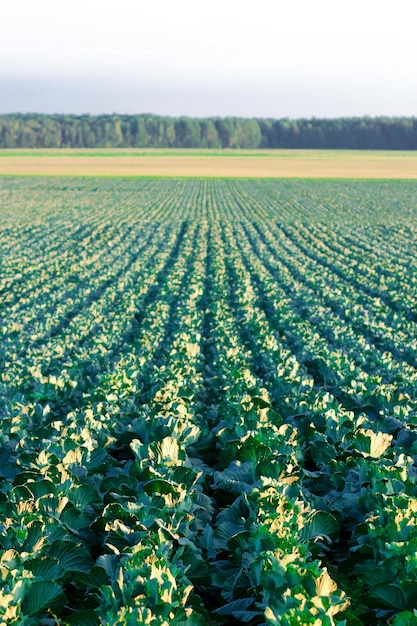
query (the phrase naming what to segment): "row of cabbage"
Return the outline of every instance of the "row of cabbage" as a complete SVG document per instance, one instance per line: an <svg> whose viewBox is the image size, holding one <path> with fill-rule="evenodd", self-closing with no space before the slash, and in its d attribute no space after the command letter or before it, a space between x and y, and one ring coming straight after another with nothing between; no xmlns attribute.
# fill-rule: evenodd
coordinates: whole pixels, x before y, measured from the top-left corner
<svg viewBox="0 0 417 626"><path fill-rule="evenodd" d="M417 546L415 307L416 255L408 183L361 184L276 181L65 181L4 179L0 196L5 217L0 245L4 269L0 288L1 332L0 535L1 623L29 625L198 624L414 624L417 619ZM387 210L396 204L401 207L395 221ZM353 227L346 222L346 215L362 217ZM334 227L322 221L331 210ZM356 206L361 190L364 208Z"/></svg>
<svg viewBox="0 0 417 626"><path fill-rule="evenodd" d="M112 219L117 206L117 216L126 217L134 213L137 219L163 220L173 218L219 220L265 219L290 223L298 220L328 224L347 223L358 225L375 224L398 227L412 223L415 217L417 184L415 180L392 181L370 180L344 181L340 180L288 179L273 180L263 179L201 179L94 178L2 177L0 188L0 205L1 227L13 236L13 228L29 228L38 241L64 227L70 230L80 224L104 223L108 217ZM60 216L59 225L54 222L58 210ZM7 247L8 242L0 242L0 249Z"/></svg>

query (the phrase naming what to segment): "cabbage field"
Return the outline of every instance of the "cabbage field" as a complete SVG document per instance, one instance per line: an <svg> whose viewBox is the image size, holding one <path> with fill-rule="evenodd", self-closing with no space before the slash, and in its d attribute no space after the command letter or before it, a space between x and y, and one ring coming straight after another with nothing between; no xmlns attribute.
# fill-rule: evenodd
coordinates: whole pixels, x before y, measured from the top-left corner
<svg viewBox="0 0 417 626"><path fill-rule="evenodd" d="M417 617L417 181L246 180L27 178L0 179L1 330L0 431L0 626L87 626L326 625L416 625Z"/></svg>

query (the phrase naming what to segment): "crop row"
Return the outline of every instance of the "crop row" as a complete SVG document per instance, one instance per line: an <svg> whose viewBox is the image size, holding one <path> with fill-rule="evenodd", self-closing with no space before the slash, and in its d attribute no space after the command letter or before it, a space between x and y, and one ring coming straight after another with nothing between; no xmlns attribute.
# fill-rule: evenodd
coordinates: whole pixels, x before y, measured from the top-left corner
<svg viewBox="0 0 417 626"><path fill-rule="evenodd" d="M1 252L4 268L0 290L1 340L0 521L0 623L28 626L100 625L307 624L323 625L412 624L417 612L417 509L415 461L417 457L416 336L417 273L411 183L350 183L309 181L178 181L3 179L1 187Z"/></svg>

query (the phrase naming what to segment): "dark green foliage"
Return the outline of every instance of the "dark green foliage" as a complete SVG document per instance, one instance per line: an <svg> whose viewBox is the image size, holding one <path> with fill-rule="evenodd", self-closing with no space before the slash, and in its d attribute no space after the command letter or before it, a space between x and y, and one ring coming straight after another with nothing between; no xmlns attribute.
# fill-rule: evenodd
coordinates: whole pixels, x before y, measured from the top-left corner
<svg viewBox="0 0 417 626"><path fill-rule="evenodd" d="M4 177L0 182L1 326L0 435L0 622L13 626L235 626L239 624L289 626L412 626L417 620L417 361L417 272L416 181L365 182L177 180L23 179Z"/></svg>
<svg viewBox="0 0 417 626"><path fill-rule="evenodd" d="M218 118L163 117L148 114L138 115L80 115L9 114L0 116L0 148L180 148L245 149L270 148L407 150L417 150L417 118L399 118L377 117L324 119L249 119L232 117Z"/></svg>

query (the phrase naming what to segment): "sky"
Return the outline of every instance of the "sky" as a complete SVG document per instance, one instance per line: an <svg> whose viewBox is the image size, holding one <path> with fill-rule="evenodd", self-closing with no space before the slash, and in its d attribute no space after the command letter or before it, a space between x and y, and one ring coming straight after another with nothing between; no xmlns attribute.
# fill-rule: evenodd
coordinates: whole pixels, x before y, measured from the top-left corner
<svg viewBox="0 0 417 626"><path fill-rule="evenodd" d="M0 113L20 112L93 114L110 113L151 113L163 115L269 117L329 117L370 115L417 116L417 39L415 32L417 5L415 0L210 0L35 0L0 0Z"/></svg>

